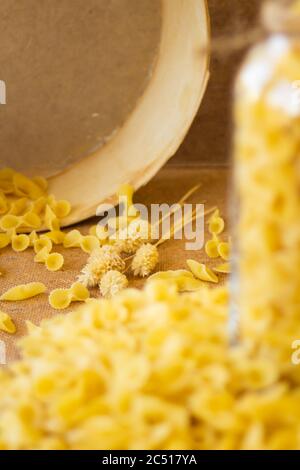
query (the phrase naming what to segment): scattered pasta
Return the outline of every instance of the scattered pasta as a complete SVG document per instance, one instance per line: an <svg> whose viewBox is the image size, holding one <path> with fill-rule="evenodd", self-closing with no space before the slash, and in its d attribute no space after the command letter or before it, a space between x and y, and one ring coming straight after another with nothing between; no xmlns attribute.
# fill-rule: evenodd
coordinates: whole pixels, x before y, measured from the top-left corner
<svg viewBox="0 0 300 470"><path fill-rule="evenodd" d="M35 240L33 245L35 253L38 254L41 250L46 249L46 250L49 254L52 250L52 241L47 237L40 237L42 238L38 238Z"/></svg>
<svg viewBox="0 0 300 470"><path fill-rule="evenodd" d="M159 281L159 282L163 281L163 286L167 283L174 286L178 292L193 292L199 290L203 288L203 283L200 281L194 278L193 274L189 271L185 270L178 270L174 271L170 270L168 271L158 272L149 277L149 281Z"/></svg>
<svg viewBox="0 0 300 470"><path fill-rule="evenodd" d="M89 235L85 236L83 236L81 237L80 246L83 251L90 254L91 253L95 250L100 247L99 239L95 236Z"/></svg>
<svg viewBox="0 0 300 470"><path fill-rule="evenodd" d="M209 232L212 234L219 235L224 231L225 225L224 219L220 217L214 217L210 219L209 226Z"/></svg>
<svg viewBox="0 0 300 470"><path fill-rule="evenodd" d="M187 262L188 267L196 278L202 281L217 283L219 282L218 278L214 272L204 264L202 264L191 259L190 258Z"/></svg>
<svg viewBox="0 0 300 470"><path fill-rule="evenodd" d="M0 297L0 301L19 301L28 299L34 297L43 293L46 291L46 287L43 283L37 282L30 283L16 286L3 293Z"/></svg>
<svg viewBox="0 0 300 470"><path fill-rule="evenodd" d="M57 310L62 310L69 307L72 301L72 294L69 289L55 289L50 293L49 298L49 302L52 308L56 309Z"/></svg>
<svg viewBox="0 0 300 470"><path fill-rule="evenodd" d="M68 308L72 302L84 302L88 299L90 295L88 290L85 286L78 282L76 282L68 289L56 289L51 292L49 296L49 302L52 308L58 310L62 310Z"/></svg>
<svg viewBox="0 0 300 470"><path fill-rule="evenodd" d="M67 233L64 238L63 245L66 248L71 248L80 247L82 238L82 234L76 229L74 229Z"/></svg>
<svg viewBox="0 0 300 470"><path fill-rule="evenodd" d="M72 294L69 289L55 289L50 293L49 298L49 302L51 307L57 310L60 310L65 309L69 307L72 301Z"/></svg>
<svg viewBox="0 0 300 470"><path fill-rule="evenodd" d="M49 251L47 246L46 246L43 248L35 255L34 260L37 263L45 263L47 258L49 255Z"/></svg>
<svg viewBox="0 0 300 470"><path fill-rule="evenodd" d="M17 235L16 234L12 236L11 241L11 245L13 250L17 252L22 252L26 250L30 245L30 239L28 235L23 234Z"/></svg>
<svg viewBox="0 0 300 470"><path fill-rule="evenodd" d="M220 256L218 248L220 243L218 238L215 234L212 239L207 241L205 245L205 251L208 257L211 258L217 258Z"/></svg>
<svg viewBox="0 0 300 470"><path fill-rule="evenodd" d="M223 260L228 261L230 260L230 253L231 249L230 248L230 244L227 242L220 242L218 245L217 249L220 256Z"/></svg>
<svg viewBox="0 0 300 470"><path fill-rule="evenodd" d="M72 301L86 301L89 297L89 292L87 288L85 286L78 282L76 282L71 286L70 290L72 297Z"/></svg>
<svg viewBox="0 0 300 470"><path fill-rule="evenodd" d="M1 170L0 181L0 229L5 232L13 229L20 231L38 230L44 228L48 228L51 232L60 230L60 221L69 215L71 211L71 206L69 202L64 200L57 201L53 195L47 194L48 186L47 179L40 177L35 177L31 179L11 169L6 168Z"/></svg>
<svg viewBox="0 0 300 470"><path fill-rule="evenodd" d="M45 265L48 270L54 272L59 270L63 267L64 263L64 258L62 254L58 253L52 253L47 255L45 259Z"/></svg>
<svg viewBox="0 0 300 470"><path fill-rule="evenodd" d="M0 312L0 331L7 332L5 333L13 334L16 332L16 328L15 324L12 319L8 314L1 311Z"/></svg>
<svg viewBox="0 0 300 470"><path fill-rule="evenodd" d="M214 271L218 273L226 274L230 274L231 272L231 268L230 263L224 263L219 265L218 265L213 268L213 272Z"/></svg>

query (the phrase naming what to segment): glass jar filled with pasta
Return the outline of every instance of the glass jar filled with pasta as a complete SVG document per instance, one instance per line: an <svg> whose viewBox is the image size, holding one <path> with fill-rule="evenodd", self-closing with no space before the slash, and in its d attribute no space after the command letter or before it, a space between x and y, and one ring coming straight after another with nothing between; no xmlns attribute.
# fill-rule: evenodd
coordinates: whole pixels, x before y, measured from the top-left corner
<svg viewBox="0 0 300 470"><path fill-rule="evenodd" d="M235 114L234 167L236 226L236 246L232 283L233 290L232 327L235 334L239 332L246 340L257 342L282 354L290 361L293 342L300 339L300 0L288 1L269 1L263 7L262 18L267 38L251 49L238 75L235 93Z"/></svg>

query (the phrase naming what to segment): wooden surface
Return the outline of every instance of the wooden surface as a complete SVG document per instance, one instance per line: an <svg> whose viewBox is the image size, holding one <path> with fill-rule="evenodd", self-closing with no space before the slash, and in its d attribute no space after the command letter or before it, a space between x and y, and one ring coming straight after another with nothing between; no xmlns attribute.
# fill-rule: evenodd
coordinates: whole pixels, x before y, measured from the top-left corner
<svg viewBox="0 0 300 470"><path fill-rule="evenodd" d="M233 84L236 72L246 51L242 50L237 53L233 53L226 55L213 54L211 64L211 77L207 91L197 116L187 137L174 158L170 162L170 164L197 165L215 165L229 163L231 151L231 108ZM262 0L247 1L243 0L208 0L211 20L212 38L217 38L224 35L231 38L235 34L244 33L256 23L259 10Z"/></svg>
<svg viewBox="0 0 300 470"><path fill-rule="evenodd" d="M26 332L25 321L30 320L37 325L44 318L48 318L59 313L50 307L47 297L50 291L56 288L67 288L73 283L87 259L87 255L79 249L65 249L55 247L55 251L62 252L66 260L63 270L56 273L47 272L43 265L34 263L34 254L32 248L23 253L15 253L9 248L2 250L0 260L0 268L3 273L0 282L0 293L17 284L37 281L44 282L48 290L47 294L41 295L33 299L21 302L0 302L0 309L8 313L13 317L18 329L17 334L13 336L0 332L0 340L6 341L7 357L9 361L17 357L16 340ZM176 202L194 185L201 183L201 187L198 192L189 199L189 203L205 203L205 209L218 206L222 214L226 215L226 198L228 175L228 170L223 168L213 169L209 168L195 169L174 168L165 168L145 187L136 194L134 201L148 205L156 203L166 203L171 204ZM214 261L207 259L203 249L199 251L185 251L186 240L170 240L160 247L160 259L158 270L186 268L186 259L192 258L202 262L207 262L210 267L221 262L220 260ZM92 219L78 227L83 233L87 232L89 227L98 221ZM130 286L141 287L145 281L130 279ZM91 294L95 297L100 297L99 292L96 288ZM220 276L220 282L224 280L226 276ZM206 241L209 236L206 230ZM74 303L72 308L77 307ZM68 310L62 313L66 314Z"/></svg>

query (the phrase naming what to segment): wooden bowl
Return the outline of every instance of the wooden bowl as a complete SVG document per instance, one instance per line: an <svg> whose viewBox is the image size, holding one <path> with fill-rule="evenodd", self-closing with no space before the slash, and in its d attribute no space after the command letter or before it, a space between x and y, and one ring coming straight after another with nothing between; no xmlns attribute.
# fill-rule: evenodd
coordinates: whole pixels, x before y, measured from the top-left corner
<svg viewBox="0 0 300 470"><path fill-rule="evenodd" d="M99 203L116 203L116 190L123 183L131 183L136 189L147 182L176 151L183 140L195 116L205 91L208 78L209 56L202 51L209 41L209 24L206 0L196 0L1 0L0 39L1 80L5 80L7 92L7 104L0 107L1 166L8 166L31 175L43 175L49 178L51 192L58 198L68 199L73 207L72 214L64 221L66 226L95 215Z"/></svg>

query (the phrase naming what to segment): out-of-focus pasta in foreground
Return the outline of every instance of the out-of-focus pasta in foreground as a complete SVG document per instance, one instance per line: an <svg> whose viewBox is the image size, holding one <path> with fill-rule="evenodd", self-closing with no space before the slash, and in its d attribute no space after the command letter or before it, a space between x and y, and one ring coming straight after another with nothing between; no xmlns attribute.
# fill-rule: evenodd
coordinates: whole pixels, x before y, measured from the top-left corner
<svg viewBox="0 0 300 470"><path fill-rule="evenodd" d="M82 308L67 316L57 316L38 327L29 324L29 335L21 340L22 359L1 372L0 389L0 449L262 449L300 448L300 369L291 365L289 358L278 357L278 352L259 343L235 348L228 348L227 327L227 312L228 294L226 288L210 289L206 287L196 293L188 294L177 294L176 283L149 280L144 291L128 289L110 300L91 300Z"/></svg>

